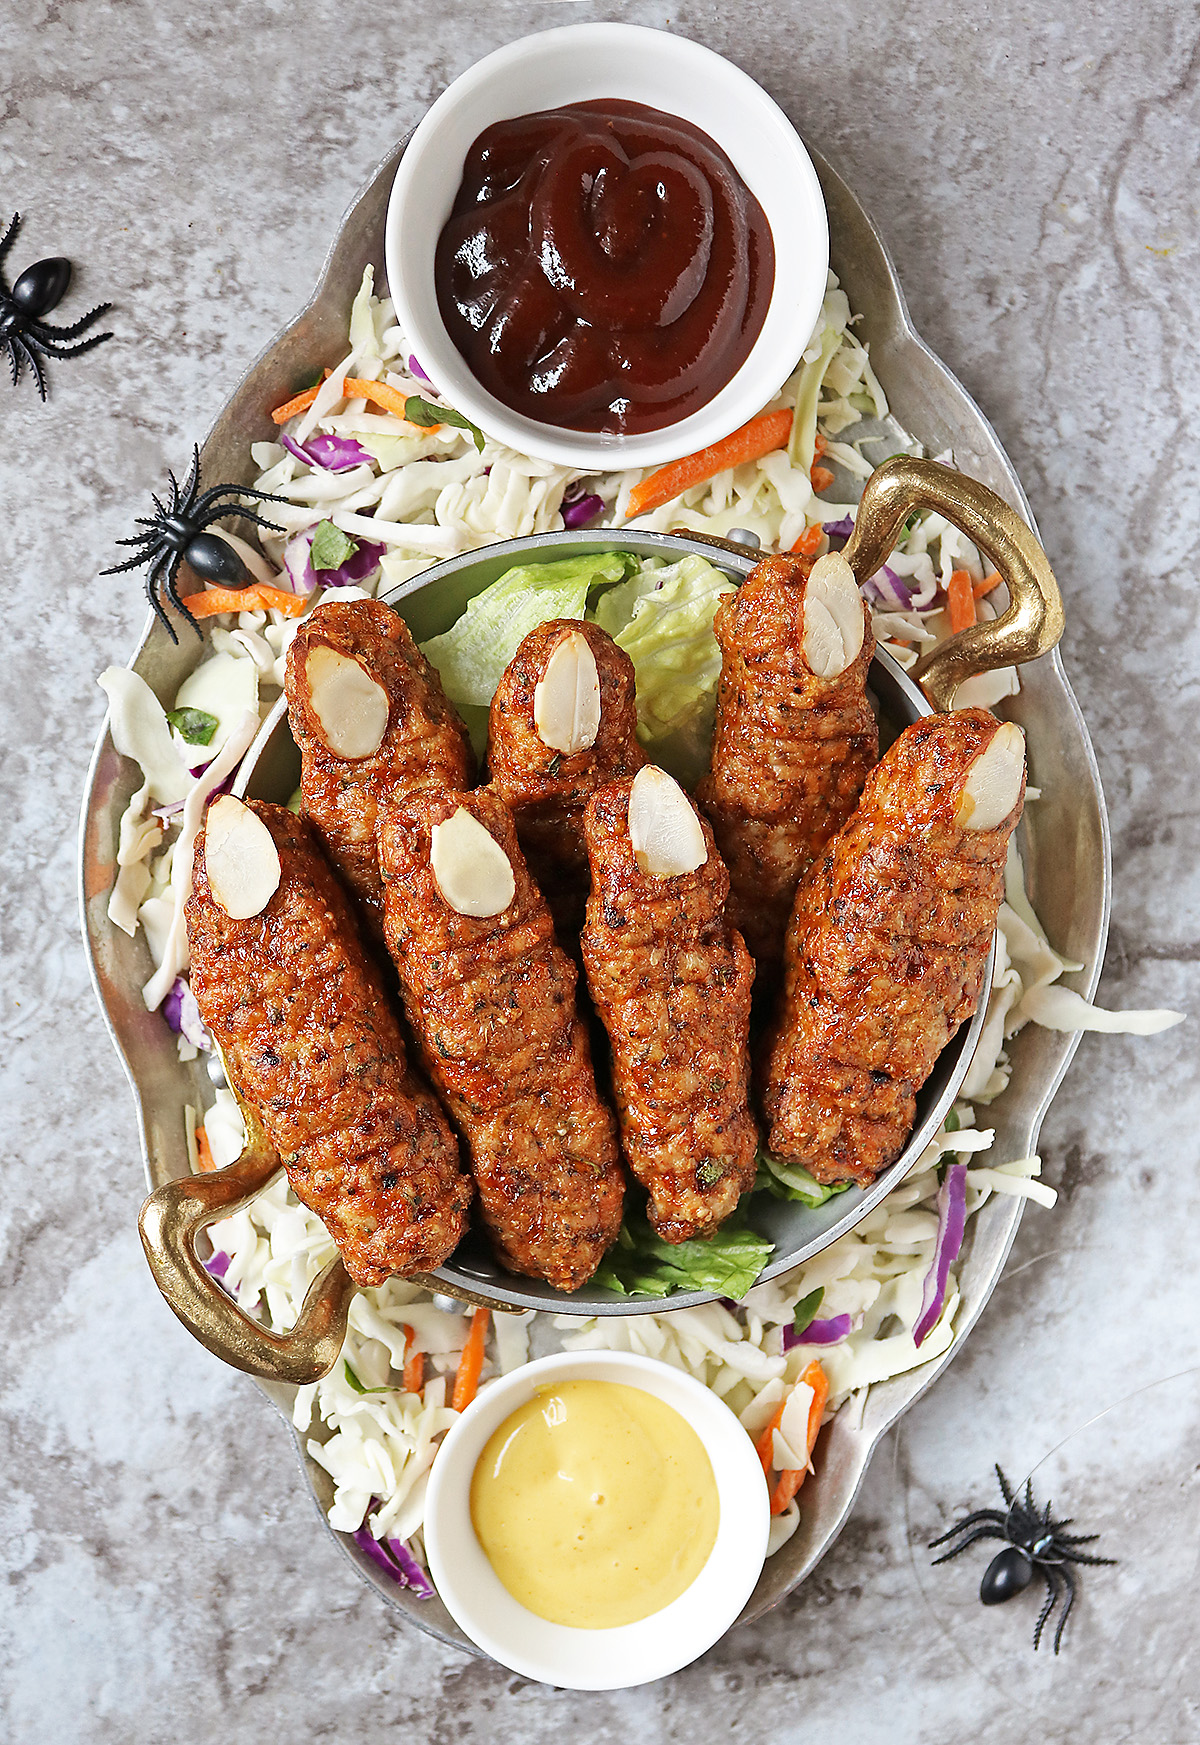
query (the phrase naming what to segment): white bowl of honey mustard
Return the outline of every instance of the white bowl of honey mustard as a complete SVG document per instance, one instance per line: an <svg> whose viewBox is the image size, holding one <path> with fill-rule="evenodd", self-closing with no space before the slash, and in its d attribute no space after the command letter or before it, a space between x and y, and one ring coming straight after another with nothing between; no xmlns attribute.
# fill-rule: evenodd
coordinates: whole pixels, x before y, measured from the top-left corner
<svg viewBox="0 0 1200 1745"><path fill-rule="evenodd" d="M619 1352L595 1351L546 1357L490 1383L449 1431L432 1469L426 1502L425 1543L433 1580L451 1616L481 1649L519 1674L562 1688L601 1690L635 1686L677 1672L707 1650L736 1620L754 1588L766 1557L770 1519L767 1484L751 1439L730 1409L698 1381L655 1359Z"/></svg>
<svg viewBox="0 0 1200 1745"><path fill-rule="evenodd" d="M713 50L670 32L612 21L558 27L508 44L472 65L437 98L412 134L396 173L384 232L387 279L398 317L420 366L449 404L516 450L587 471L658 465L723 439L762 411L795 367L814 330L826 289L829 251L827 216L815 168L788 117L752 78ZM496 182L500 208L512 197L491 131L609 104L699 135L697 164L722 161L708 194L694 179L696 227L672 190L670 163L688 144L673 134L657 155L631 131L617 163L588 168L569 218L545 227L538 216L551 196L539 182L529 218L529 254L502 293L479 289L511 247L483 233L461 239L461 262L474 288L456 314L447 300L440 241L447 226L476 211ZM712 361L709 338L725 318L734 280L713 290L723 251L719 210L712 228L701 207L728 172L759 227L761 299L752 295L753 318L734 359L699 386ZM608 235L617 211L633 207L637 189L610 181L627 175L646 183L645 237L627 258ZM580 371L592 369L603 330L614 398L607 415L577 404ZM665 347L693 320L704 346L681 370L679 399L659 375ZM692 263L696 284L665 278L658 300L651 282L664 261ZM558 199L573 166L566 156L550 156ZM600 130L621 129L632 117L595 117ZM587 332L561 328L568 308ZM501 367L508 346L516 347L509 371ZM474 343L461 349L468 327L477 329ZM597 204L605 175L609 198Z"/></svg>

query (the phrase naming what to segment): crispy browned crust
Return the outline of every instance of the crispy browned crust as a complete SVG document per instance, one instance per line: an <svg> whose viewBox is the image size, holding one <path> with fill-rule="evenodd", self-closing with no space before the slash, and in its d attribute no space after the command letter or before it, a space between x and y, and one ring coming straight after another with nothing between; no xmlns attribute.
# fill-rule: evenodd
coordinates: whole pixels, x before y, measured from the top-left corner
<svg viewBox="0 0 1200 1745"><path fill-rule="evenodd" d="M563 1291L574 1291L590 1277L619 1232L624 1186L612 1114L598 1096L586 1032L575 1011L576 967L557 945L549 911L522 858L511 816L499 794L485 790L418 795L382 811L380 829L387 942L398 972L406 1009L428 1071L467 1143L486 1229L501 1262L513 1272L540 1277ZM472 813L504 849L513 867L517 893L502 915L483 919L460 915L443 900L430 867L431 830L462 806Z"/></svg>
<svg viewBox="0 0 1200 1745"><path fill-rule="evenodd" d="M590 993L610 1038L623 1151L633 1173L649 1192L649 1220L663 1240L675 1243L714 1231L754 1182L758 1135L748 1104L749 1059L748 1044L753 966L742 939L724 918L729 881L708 824L701 820L710 857L697 871L662 881L640 871L634 858L627 825L632 778L601 788L586 806L585 829L592 874L582 946Z"/></svg>
<svg viewBox="0 0 1200 1745"><path fill-rule="evenodd" d="M761 993L778 979L789 912L800 879L854 809L878 750L878 729L864 688L875 646L866 605L864 643L858 659L836 681L815 676L804 658L802 609L810 564L800 557L784 554L766 558L717 612L713 627L723 654L711 770L697 789L697 798L710 819L731 879L730 919L743 933L757 967Z"/></svg>
<svg viewBox="0 0 1200 1745"><path fill-rule="evenodd" d="M289 724L301 754L303 806L334 865L358 901L371 936L383 940L382 890L376 846L376 816L383 801L427 788L469 787L475 779L475 761L465 726L445 696L438 675L420 653L401 617L377 601L322 602L305 620L290 647L286 669ZM322 643L354 659L381 685L391 702L387 730L377 753L362 760L346 760L328 749L311 703L305 668L309 651Z"/></svg>
<svg viewBox="0 0 1200 1745"><path fill-rule="evenodd" d="M561 618L544 623L525 637L503 675L490 708L488 760L492 783L513 812L521 848L565 939L578 937L590 878L581 818L588 799L603 783L633 774L647 761L636 736L635 676L632 660L599 625ZM601 719L593 747L568 757L544 745L533 724L534 695L555 646L573 630L585 636L596 662L600 688Z"/></svg>
<svg viewBox="0 0 1200 1745"><path fill-rule="evenodd" d="M193 992L239 1094L257 1110L298 1197L322 1219L358 1285L380 1285L388 1276L428 1270L446 1260L464 1233L472 1183L460 1170L457 1143L436 1100L408 1067L397 1016L387 1000L378 969L363 947L346 894L316 845L307 824L283 807L246 801L271 832L281 860L281 883L263 913L247 920L232 920L212 896L206 873L203 831L197 841L192 894L186 908Z"/></svg>
<svg viewBox="0 0 1200 1745"><path fill-rule="evenodd" d="M955 823L954 813L969 766L989 742L1000 724L983 709L923 718L905 730L870 776L857 811L799 889L789 928L779 1021L764 1073L763 1100L770 1152L809 1171L820 1182L869 1182L898 1156L913 1127L916 1096L941 1052L977 1004L1003 891L1007 843L1021 815L1023 797L999 828L975 833Z"/></svg>

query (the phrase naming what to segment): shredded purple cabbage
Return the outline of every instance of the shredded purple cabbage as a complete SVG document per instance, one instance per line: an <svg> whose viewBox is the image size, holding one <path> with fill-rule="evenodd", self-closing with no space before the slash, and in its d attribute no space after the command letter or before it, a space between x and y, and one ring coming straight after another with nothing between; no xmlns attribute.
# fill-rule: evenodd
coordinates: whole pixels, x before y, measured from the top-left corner
<svg viewBox="0 0 1200 1745"><path fill-rule="evenodd" d="M386 1542L388 1549L399 1565L404 1575L406 1585L420 1598L434 1598L435 1591L427 1574L408 1547L400 1539L390 1538Z"/></svg>
<svg viewBox="0 0 1200 1745"><path fill-rule="evenodd" d="M847 515L836 521L822 523L824 532L831 537L848 538L853 531L854 522L851 516Z"/></svg>
<svg viewBox="0 0 1200 1745"><path fill-rule="evenodd" d="M397 1585L410 1588L417 1598L433 1598L435 1591L426 1573L406 1546L399 1539L389 1539L384 1542L376 1541L365 1521L352 1535L353 1540Z"/></svg>
<svg viewBox="0 0 1200 1745"><path fill-rule="evenodd" d="M203 1021L198 1004L188 982L178 976L163 1002L162 1011L170 1028L177 1034L182 1034L186 1041L207 1052L212 1050L212 1039Z"/></svg>
<svg viewBox="0 0 1200 1745"><path fill-rule="evenodd" d="M924 1281L921 1309L913 1331L914 1344L919 1347L936 1325L943 1311L950 1268L960 1252L965 1230L967 1164L955 1163L948 1167L939 1189L937 1200L939 1220L933 1259Z"/></svg>
<svg viewBox="0 0 1200 1745"><path fill-rule="evenodd" d="M847 1312L838 1316L823 1320L813 1320L801 1333L797 1333L791 1325L785 1325L783 1329L782 1348L785 1353L798 1345L828 1345L838 1343L852 1332L852 1318Z"/></svg>
<svg viewBox="0 0 1200 1745"><path fill-rule="evenodd" d="M604 509L604 501L600 496L592 494L581 497L570 503L564 502L561 510L564 527L570 529L582 526L595 519Z"/></svg>
<svg viewBox="0 0 1200 1745"><path fill-rule="evenodd" d="M223 1281L230 1265L232 1257L218 1250L207 1260L202 1263L206 1271L218 1281Z"/></svg>
<svg viewBox="0 0 1200 1745"><path fill-rule="evenodd" d="M912 609L912 591L903 579L885 564L870 577L864 586L879 603L903 611Z"/></svg>
<svg viewBox="0 0 1200 1745"><path fill-rule="evenodd" d="M334 434L319 433L311 436L303 446L285 433L281 433L280 440L285 449L304 464L337 473L371 461L372 457L355 439Z"/></svg>
<svg viewBox="0 0 1200 1745"><path fill-rule="evenodd" d="M415 356L410 355L408 359L408 367L412 375L430 387L436 386L424 371Z"/></svg>
<svg viewBox="0 0 1200 1745"><path fill-rule="evenodd" d="M318 587L329 589L360 584L374 574L388 546L381 542L357 541L354 553L337 569L313 571L310 558L315 529L308 529L291 540L283 551L283 564L295 593L308 594Z"/></svg>

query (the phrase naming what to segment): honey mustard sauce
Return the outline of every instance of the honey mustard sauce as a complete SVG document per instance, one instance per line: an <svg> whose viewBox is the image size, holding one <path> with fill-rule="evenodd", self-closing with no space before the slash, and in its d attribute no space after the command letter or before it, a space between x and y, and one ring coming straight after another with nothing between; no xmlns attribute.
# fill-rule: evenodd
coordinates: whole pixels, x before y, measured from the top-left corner
<svg viewBox="0 0 1200 1745"><path fill-rule="evenodd" d="M713 1550L719 1521L719 1500L712 1466L701 1440L680 1413L641 1389L607 1381L576 1380L545 1387L508 1417L491 1436L475 1466L470 1493L471 1519L477 1537L502 1584L526 1608L550 1622L582 1628L607 1628L636 1622L666 1607L693 1583Z"/></svg>

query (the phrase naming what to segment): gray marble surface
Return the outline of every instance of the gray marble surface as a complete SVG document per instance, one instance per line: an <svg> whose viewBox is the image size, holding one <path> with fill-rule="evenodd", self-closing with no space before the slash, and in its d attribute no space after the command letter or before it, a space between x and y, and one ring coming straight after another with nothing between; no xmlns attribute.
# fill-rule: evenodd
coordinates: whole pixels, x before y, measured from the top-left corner
<svg viewBox="0 0 1200 1745"><path fill-rule="evenodd" d="M1197 997L1196 482L1200 30L1194 9L1156 0L1054 0L1040 8L909 0L840 7L636 0L624 6L277 0L30 0L3 9L0 198L28 215L15 263L64 252L80 264L65 316L111 296L118 339L87 359L52 367L49 405L0 384L0 569L4 606L2 914L3 1561L0 1735L13 1742L406 1738L654 1745L724 1736L784 1742L1145 1741L1169 1745L1200 1739L1200 1674L1188 1651L1196 1608L1195 1377L1149 1390L1073 1441L1042 1471L1122 1556L1119 1570L1094 1572L1060 1661L1028 1651L1032 1598L986 1614L973 1599L980 1559L930 1572L922 1542L961 1508L990 1504L990 1461L1019 1474L1099 1410L1198 1361L1193 1252L1199 1205L1194 1024L1150 1040L1086 1038L1043 1132L1046 1175L1064 1190L1056 1211L1028 1213L1005 1281L960 1359L881 1449L849 1529L792 1602L662 1685L604 1697L553 1693L430 1642L386 1613L318 1529L284 1426L257 1391L194 1346L155 1295L133 1227L142 1185L131 1104L94 1005L77 935L73 866L76 806L102 703L93 675L133 647L143 615L135 583L95 577L169 465L178 468L248 362L307 296L342 207L389 144L471 59L532 28L605 15L668 27L729 53L773 93L855 187L890 239L919 328L986 408L1024 479L1067 599L1066 661L1096 742L1113 822L1116 884L1105 1002L1200 1008Z"/></svg>

